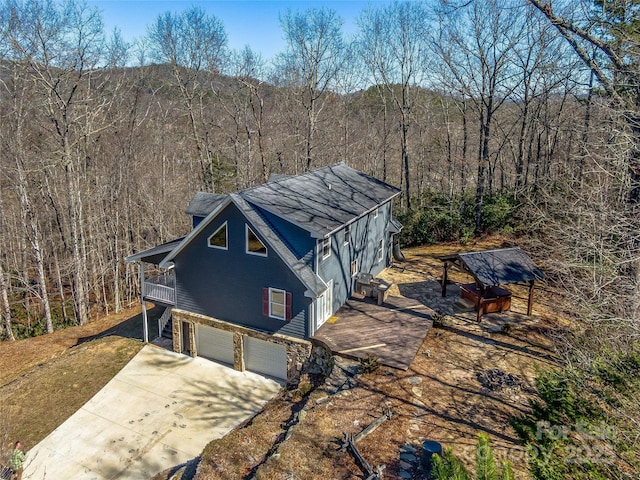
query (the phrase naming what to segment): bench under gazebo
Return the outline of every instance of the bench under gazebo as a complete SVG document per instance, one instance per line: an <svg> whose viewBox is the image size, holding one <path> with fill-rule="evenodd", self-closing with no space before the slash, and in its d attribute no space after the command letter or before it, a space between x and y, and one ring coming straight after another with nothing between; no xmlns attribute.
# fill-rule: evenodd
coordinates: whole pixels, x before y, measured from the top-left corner
<svg viewBox="0 0 640 480"><path fill-rule="evenodd" d="M470 300L474 304L477 315L478 322L484 313L500 312L509 310L511 306L511 292L503 287L505 285L523 283L528 285L529 289L527 309L527 316L532 314L534 284L536 280L541 280L545 278L543 273L525 252L518 247L445 255L440 257L443 264L442 287L442 296L445 297L448 280L448 269L455 266L461 271L472 276L475 282L460 285L461 297Z"/></svg>

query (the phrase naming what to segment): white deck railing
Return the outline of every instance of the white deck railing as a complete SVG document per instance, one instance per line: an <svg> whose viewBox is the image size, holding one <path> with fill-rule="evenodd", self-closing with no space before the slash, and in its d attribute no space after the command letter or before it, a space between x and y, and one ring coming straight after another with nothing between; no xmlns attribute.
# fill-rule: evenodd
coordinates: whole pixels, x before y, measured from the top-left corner
<svg viewBox="0 0 640 480"><path fill-rule="evenodd" d="M175 305L175 279L173 276L165 275L158 275L146 279L143 283L143 297L146 299L160 301L171 305Z"/></svg>
<svg viewBox="0 0 640 480"><path fill-rule="evenodd" d="M158 327L159 331L158 336L161 337L164 329L167 324L171 318L172 311L172 307L167 307L169 308L166 308L162 315L158 320Z"/></svg>

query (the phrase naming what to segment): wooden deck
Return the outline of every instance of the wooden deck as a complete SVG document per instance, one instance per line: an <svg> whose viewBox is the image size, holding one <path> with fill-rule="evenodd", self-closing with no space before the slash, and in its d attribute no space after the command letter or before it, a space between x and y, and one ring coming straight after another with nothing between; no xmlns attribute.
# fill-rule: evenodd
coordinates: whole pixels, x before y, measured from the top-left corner
<svg viewBox="0 0 640 480"><path fill-rule="evenodd" d="M320 328L312 338L323 343L335 354L353 358L366 358L368 354L375 355L381 364L395 368L408 369L432 324L431 316L434 311L415 300L398 296L389 296L384 304L379 306L371 299L360 300L351 299L330 319Z"/></svg>

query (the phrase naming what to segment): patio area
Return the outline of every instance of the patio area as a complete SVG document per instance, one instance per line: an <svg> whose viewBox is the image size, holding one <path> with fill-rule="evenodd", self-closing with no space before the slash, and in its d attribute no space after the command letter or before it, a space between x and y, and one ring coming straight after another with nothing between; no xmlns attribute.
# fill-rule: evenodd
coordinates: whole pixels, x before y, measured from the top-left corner
<svg viewBox="0 0 640 480"><path fill-rule="evenodd" d="M434 269L418 269L393 267L381 272L380 277L392 284L385 302L378 306L373 298L358 299L353 297L323 325L312 338L322 343L336 355L357 359L366 358L368 354L373 355L385 366L407 370L417 354L432 324L432 314L438 312L468 325L478 325L486 335L501 331L505 324L524 327L537 323L538 317L526 315L527 303L526 287L511 286L513 306L509 311L485 314L479 325L474 307L461 300L460 281L466 281L465 275L455 274L456 281L449 280L445 297L442 296L442 288L437 267L438 258L433 257Z"/></svg>
<svg viewBox="0 0 640 480"><path fill-rule="evenodd" d="M391 367L406 370L414 359L432 325L431 317L433 310L416 300L399 296L388 296L383 304L379 305L371 298L351 299L328 320L316 333L312 338L322 343L335 354L356 359L365 358L369 355L374 355L381 364Z"/></svg>

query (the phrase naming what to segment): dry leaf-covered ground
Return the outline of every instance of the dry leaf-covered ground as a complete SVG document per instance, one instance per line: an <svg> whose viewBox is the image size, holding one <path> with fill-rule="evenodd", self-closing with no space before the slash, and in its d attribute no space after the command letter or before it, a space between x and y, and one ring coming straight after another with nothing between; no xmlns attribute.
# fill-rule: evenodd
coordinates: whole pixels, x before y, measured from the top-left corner
<svg viewBox="0 0 640 480"><path fill-rule="evenodd" d="M435 310L448 311L444 327L431 329L409 370L404 371L381 367L373 373L350 375L348 363L333 370L338 374L305 397L297 392L290 392L274 402L249 424L207 447L195 478L199 480L251 478L272 480L319 478L353 479L363 478L361 470L350 455L338 449L344 433L358 434L389 408L394 415L356 445L371 467L384 465L384 478L421 478L417 465L424 440L435 440L452 449L470 467L474 465L477 436L482 431L488 433L497 458L511 461L517 478L527 478L526 455L509 423L510 417L528 412L528 401L534 394L535 367L554 368L556 360L547 334L562 324L553 309L555 300L546 287L537 288L533 317L526 317L527 288L514 286L511 313L485 315L481 323L475 323L475 312L461 312L452 307L459 295L455 285L449 287L447 298L442 300L439 281L442 265L436 256L463 250L456 244L407 249L406 261L387 270L383 276L395 283L392 294L403 294L421 301ZM502 246L499 238L466 249L478 250ZM466 275L449 271L453 282L471 282ZM502 388L505 378L516 381L515 385ZM501 333L508 322L508 334Z"/></svg>
<svg viewBox="0 0 640 480"><path fill-rule="evenodd" d="M458 295L455 285L450 286L446 300L441 298L439 280L442 266L436 255L464 250L457 244L406 249L406 261L385 271L384 276L395 283L391 294L409 296L447 314L444 328L432 328L408 371L381 367L369 374L358 373L358 364L338 360L332 376L312 389L312 379L305 379L296 390L286 391L250 422L207 447L197 467L196 479L298 479L321 478L350 479L363 478L362 471L351 455L338 448L345 433L357 434L387 411L393 416L356 444L371 467L384 466L384 478L419 478L418 463L422 442L427 439L439 441L472 466L478 432L488 432L497 457L511 460L518 478L526 478L526 458L508 419L527 411L529 398L536 394L532 386L536 367L553 368L556 361L548 334L566 325L553 308L559 303L545 286L537 288L533 318L525 317L527 288L514 286L511 313L486 315L480 324L475 322L475 312L461 312L453 307ZM93 389L98 389L141 347L141 342L117 337L140 337L140 319L134 310L80 327L75 327L33 339L0 344L0 394L3 406L11 405L13 420L27 428L27 420L35 415L49 416L45 430L34 428L12 430L9 440L17 433L33 444L68 416L75 403L82 404ZM501 238L493 238L464 249L477 250L503 246ZM191 478L195 465L171 470L172 478ZM495 372L516 379L518 388L502 388ZM468 283L471 278L450 270L450 280ZM501 331L507 322L511 327L507 335ZM169 478L169 472L155 478Z"/></svg>

